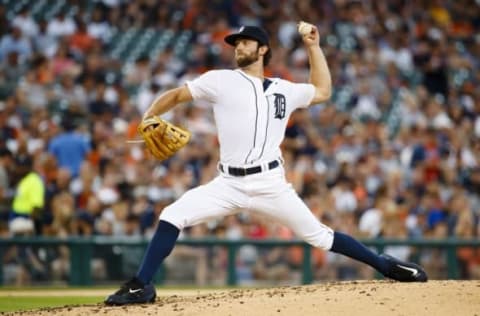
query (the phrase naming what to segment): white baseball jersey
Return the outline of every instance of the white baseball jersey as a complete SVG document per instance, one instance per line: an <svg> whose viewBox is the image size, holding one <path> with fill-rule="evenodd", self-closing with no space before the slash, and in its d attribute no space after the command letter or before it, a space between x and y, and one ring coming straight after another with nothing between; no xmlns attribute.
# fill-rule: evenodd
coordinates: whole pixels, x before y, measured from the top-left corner
<svg viewBox="0 0 480 316"><path fill-rule="evenodd" d="M238 70L216 70L207 72L194 80L186 83L195 101L202 100L212 104L217 127L220 146L220 174L210 182L188 191L176 201L163 210L159 218L171 223L180 229L216 218L236 213L242 209L248 209L272 218L289 227L300 237L314 246L329 250L333 242L333 230L321 223L312 213L286 180L281 160L280 144L283 140L288 118L295 109L307 106L314 96L315 88L310 84L298 84L277 78L271 79L271 83L265 91L260 79L249 75ZM256 173L247 175L233 175L227 167L240 168L256 168Z"/></svg>
<svg viewBox="0 0 480 316"><path fill-rule="evenodd" d="M265 92L262 81L258 78L248 75L240 70L214 70L205 73L194 81L186 82L194 100L208 101L212 104L217 128L220 147L220 159L222 163L235 166L255 165L263 161L270 161L281 157L280 145L283 140L286 126L290 114L299 107L306 107L313 98L315 91L314 85L308 84L296 84L275 77Z"/></svg>

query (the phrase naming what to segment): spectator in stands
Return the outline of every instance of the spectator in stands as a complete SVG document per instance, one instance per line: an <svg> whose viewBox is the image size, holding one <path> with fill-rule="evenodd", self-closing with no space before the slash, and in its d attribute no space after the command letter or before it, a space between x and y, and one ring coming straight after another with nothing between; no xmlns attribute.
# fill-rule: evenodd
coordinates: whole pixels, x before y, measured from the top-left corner
<svg viewBox="0 0 480 316"><path fill-rule="evenodd" d="M51 60L52 70L55 76L66 74L70 74L76 76L80 74L81 70L80 66L77 64L69 50L69 48L66 42L60 42L60 43L54 55Z"/></svg>
<svg viewBox="0 0 480 316"><path fill-rule="evenodd" d="M95 120L109 121L113 118L113 114L115 110L111 104L107 100L107 87L105 83L102 79L97 79L96 82L95 92L94 99L90 101L88 106L89 112Z"/></svg>
<svg viewBox="0 0 480 316"><path fill-rule="evenodd" d="M10 34L3 36L0 42L0 62L6 59L9 53L13 52L17 52L21 61L24 62L32 55L32 48L30 43L28 39L24 37L20 28L13 26Z"/></svg>
<svg viewBox="0 0 480 316"><path fill-rule="evenodd" d="M64 11L60 11L55 18L51 19L48 23L47 29L47 33L51 36L56 38L67 37L75 33L76 29L76 26L74 21L71 17L67 17Z"/></svg>
<svg viewBox="0 0 480 316"><path fill-rule="evenodd" d="M127 65L127 67L125 70L125 76L126 84L133 86L138 86L143 83L149 81L151 77L150 63L147 56L142 56L136 60L134 64Z"/></svg>
<svg viewBox="0 0 480 316"><path fill-rule="evenodd" d="M69 36L68 40L70 47L75 55L79 55L80 58L89 52L94 46L96 39L88 33L86 23L82 21L77 22L77 27L76 32Z"/></svg>
<svg viewBox="0 0 480 316"><path fill-rule="evenodd" d="M7 54L5 59L1 62L0 67L0 81L5 85L11 84L15 84L18 80L20 78L27 72L27 65L19 60L19 53L16 51L12 51Z"/></svg>
<svg viewBox="0 0 480 316"><path fill-rule="evenodd" d="M447 62L445 52L445 45L441 42L433 39L428 41L420 41L414 56L414 60L417 66L421 69L423 76L423 83L431 94L435 94L437 93L447 97L448 93Z"/></svg>
<svg viewBox="0 0 480 316"><path fill-rule="evenodd" d="M40 83L38 79L38 75L35 69L30 69L25 75L18 85L17 94L18 99L19 103L25 107L27 111L32 111L36 109L46 108L50 102L52 98L51 92L46 85Z"/></svg>
<svg viewBox="0 0 480 316"><path fill-rule="evenodd" d="M39 29L38 33L32 40L33 46L36 51L41 54L50 58L54 55L57 49L59 43L56 38L47 31L48 27L48 22L43 19L39 21Z"/></svg>
<svg viewBox="0 0 480 316"><path fill-rule="evenodd" d="M73 122L71 118L66 113L63 123L63 132L52 138L48 146L48 151L56 158L59 167L66 168L70 171L72 178L78 177L80 169L83 162L86 158L91 149L88 141L84 135L82 135L75 130L77 122Z"/></svg>
<svg viewBox="0 0 480 316"><path fill-rule="evenodd" d="M13 19L12 24L13 26L17 27L21 30L24 35L31 39L35 38L38 34L38 25L37 23L30 13L31 13L28 7L29 6L24 6L19 12L17 16Z"/></svg>
<svg viewBox="0 0 480 316"><path fill-rule="evenodd" d="M4 269L6 282L8 284L13 284L16 286L23 286L31 284L34 281L39 281L47 279L47 265L43 262L42 262L38 248L28 245L20 245L18 246L13 246L8 249L2 259L2 269ZM11 221L9 226L10 228L11 237L33 237L35 230L33 220L29 218L17 217Z"/></svg>
<svg viewBox="0 0 480 316"><path fill-rule="evenodd" d="M83 85L75 83L75 76L70 73L65 73L58 78L58 83L55 87L53 93L53 98L57 100L66 101L70 110L77 113L82 114L88 112L87 106L88 102L88 96L83 86Z"/></svg>
<svg viewBox="0 0 480 316"><path fill-rule="evenodd" d="M151 82L149 86L140 90L137 97L137 103L136 101L137 108L139 112L146 111L146 110L153 100L158 96L161 91L161 87L158 83L154 82Z"/></svg>
<svg viewBox="0 0 480 316"><path fill-rule="evenodd" d="M24 154L23 155L17 156L15 160L15 168L19 181L16 187L16 193L13 199L12 208L10 214L10 225L17 217L28 219L35 223L35 233L40 234L42 225L45 202L44 198L45 192L45 186L39 174L35 171L33 158Z"/></svg>
<svg viewBox="0 0 480 316"><path fill-rule="evenodd" d="M93 10L91 21L89 21L87 28L88 34L92 37L96 39L104 42L108 42L112 35L111 32L111 27L108 22L104 18L104 14L102 10L98 7Z"/></svg>

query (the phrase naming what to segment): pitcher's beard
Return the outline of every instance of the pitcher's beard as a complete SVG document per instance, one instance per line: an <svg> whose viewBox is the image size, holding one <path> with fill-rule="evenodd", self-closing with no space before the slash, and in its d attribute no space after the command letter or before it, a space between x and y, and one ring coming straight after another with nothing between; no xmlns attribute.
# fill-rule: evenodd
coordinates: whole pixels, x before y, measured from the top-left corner
<svg viewBox="0 0 480 316"><path fill-rule="evenodd" d="M236 60L238 67L243 68L244 68L252 64L258 60L258 54L255 53L250 55L238 57Z"/></svg>

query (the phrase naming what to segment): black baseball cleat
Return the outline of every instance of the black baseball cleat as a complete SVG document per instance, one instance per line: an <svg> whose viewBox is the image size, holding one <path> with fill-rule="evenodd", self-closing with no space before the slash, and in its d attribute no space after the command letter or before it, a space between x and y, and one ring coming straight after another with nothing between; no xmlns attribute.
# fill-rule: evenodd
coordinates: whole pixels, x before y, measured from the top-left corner
<svg viewBox="0 0 480 316"><path fill-rule="evenodd" d="M426 282L428 279L426 272L424 271L422 267L416 264L402 261L391 256L386 254L382 254L381 256L388 261L390 265L389 270L384 276L397 281L404 282Z"/></svg>
<svg viewBox="0 0 480 316"><path fill-rule="evenodd" d="M107 305L124 305L133 304L154 303L156 296L156 292L154 286L151 284L143 285L143 283L137 279L133 278L121 286L121 288L113 294L109 295L104 302Z"/></svg>

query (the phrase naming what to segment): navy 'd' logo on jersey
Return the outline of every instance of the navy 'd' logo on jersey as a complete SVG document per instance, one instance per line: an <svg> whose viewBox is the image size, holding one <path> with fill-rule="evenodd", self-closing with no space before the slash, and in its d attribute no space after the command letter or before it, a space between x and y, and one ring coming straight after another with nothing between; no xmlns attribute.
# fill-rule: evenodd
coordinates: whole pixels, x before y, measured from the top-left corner
<svg viewBox="0 0 480 316"><path fill-rule="evenodd" d="M275 113L274 118L281 119L282 119L285 117L286 107L286 99L284 95L275 93L274 95L275 99L274 98Z"/></svg>

